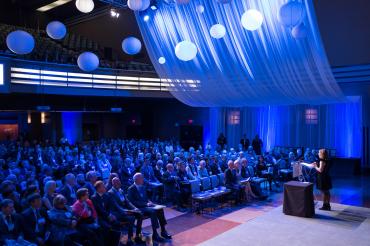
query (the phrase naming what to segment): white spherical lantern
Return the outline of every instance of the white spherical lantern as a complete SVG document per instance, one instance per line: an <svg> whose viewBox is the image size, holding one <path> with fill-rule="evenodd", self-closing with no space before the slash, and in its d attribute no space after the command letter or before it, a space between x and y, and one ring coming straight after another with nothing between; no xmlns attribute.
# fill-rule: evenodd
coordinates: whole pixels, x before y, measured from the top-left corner
<svg viewBox="0 0 370 246"><path fill-rule="evenodd" d="M210 34L213 38L218 39L223 38L225 36L226 32L226 28L221 24L217 24L213 25L210 29Z"/></svg>
<svg viewBox="0 0 370 246"><path fill-rule="evenodd" d="M182 60L183 61L189 61L195 58L197 54L197 48L195 44L189 41L183 41L179 43L178 43L175 48L175 53L178 59Z"/></svg>
<svg viewBox="0 0 370 246"><path fill-rule="evenodd" d="M6 40L7 47L13 52L20 55L23 55L31 53L34 48L35 44L35 41L32 35L27 32L21 30L17 30L8 34Z"/></svg>
<svg viewBox="0 0 370 246"><path fill-rule="evenodd" d="M144 11L149 8L151 1L149 0L142 0L142 6L140 10L140 11Z"/></svg>
<svg viewBox="0 0 370 246"><path fill-rule="evenodd" d="M262 23L263 25L264 18L262 14L262 13L257 10L253 9L249 9L251 10L248 10L242 15L241 22L244 28L250 31L254 31L261 27Z"/></svg>
<svg viewBox="0 0 370 246"><path fill-rule="evenodd" d="M292 29L292 33L291 31L293 37L297 39L302 39L307 37L308 33L308 31L306 27L302 22L300 25L296 26Z"/></svg>
<svg viewBox="0 0 370 246"><path fill-rule="evenodd" d="M142 46L141 41L135 37L127 37L129 38L125 38L122 42L122 48L125 53L129 55L134 55L138 54L141 50Z"/></svg>
<svg viewBox="0 0 370 246"><path fill-rule="evenodd" d="M197 13L202 14L203 13L205 9L203 5L199 4L201 5L197 5L196 8Z"/></svg>
<svg viewBox="0 0 370 246"><path fill-rule="evenodd" d="M303 20L305 18L306 12L304 4L303 4L299 2L288 2L280 7L278 14L278 19L281 24L287 27L291 27L299 25Z"/></svg>
<svg viewBox="0 0 370 246"><path fill-rule="evenodd" d="M59 40L64 38L66 34L67 30L66 31L66 26L61 22L57 21L53 21L49 23L46 28L46 31L49 37L53 39Z"/></svg>
<svg viewBox="0 0 370 246"><path fill-rule="evenodd" d="M159 64L163 65L164 63L165 65L166 59L164 57L160 57L158 60Z"/></svg>
<svg viewBox="0 0 370 246"><path fill-rule="evenodd" d="M94 8L94 1L92 0L76 0L75 4L78 10L83 13L87 13L91 12Z"/></svg>
<svg viewBox="0 0 370 246"><path fill-rule="evenodd" d="M143 7L143 0L128 0L127 3L128 6L131 10L136 11L141 11Z"/></svg>
<svg viewBox="0 0 370 246"><path fill-rule="evenodd" d="M77 63L80 69L86 72L90 72L93 71L98 68L99 64L99 59L94 53L90 52L85 52L81 54L80 54L78 58Z"/></svg>

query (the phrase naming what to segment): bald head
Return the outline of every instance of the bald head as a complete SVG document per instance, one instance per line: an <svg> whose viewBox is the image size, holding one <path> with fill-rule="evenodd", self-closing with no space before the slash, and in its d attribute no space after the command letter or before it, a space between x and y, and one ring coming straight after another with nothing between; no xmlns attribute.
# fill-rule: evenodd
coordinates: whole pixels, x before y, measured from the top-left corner
<svg viewBox="0 0 370 246"><path fill-rule="evenodd" d="M144 183L144 178L142 174L140 173L136 173L133 177L134 183L137 185L143 185Z"/></svg>

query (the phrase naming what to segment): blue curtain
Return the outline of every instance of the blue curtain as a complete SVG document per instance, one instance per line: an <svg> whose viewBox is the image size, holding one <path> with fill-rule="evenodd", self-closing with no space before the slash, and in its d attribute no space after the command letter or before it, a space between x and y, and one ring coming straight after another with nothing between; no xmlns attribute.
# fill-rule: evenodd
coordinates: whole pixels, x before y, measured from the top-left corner
<svg viewBox="0 0 370 246"><path fill-rule="evenodd" d="M237 147L241 138L245 133L251 141L258 133L264 144L264 150L268 151L275 146L300 147L320 148L321 147L335 149L337 156L348 157L362 157L362 103L360 97L348 97L348 101L344 103L321 105L267 106L265 107L223 108L213 108L210 110L211 134L210 142L214 147L219 133L223 133L227 136L228 147ZM240 112L240 120L238 124L232 124L229 120L230 116L236 112Z"/></svg>

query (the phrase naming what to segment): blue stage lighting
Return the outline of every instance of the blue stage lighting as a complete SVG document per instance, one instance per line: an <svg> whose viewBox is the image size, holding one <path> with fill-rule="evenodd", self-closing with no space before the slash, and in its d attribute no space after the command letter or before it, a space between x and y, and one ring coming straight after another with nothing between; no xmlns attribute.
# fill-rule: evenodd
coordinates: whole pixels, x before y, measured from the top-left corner
<svg viewBox="0 0 370 246"><path fill-rule="evenodd" d="M143 19L145 22L149 21L150 17L149 15L145 15L143 18Z"/></svg>

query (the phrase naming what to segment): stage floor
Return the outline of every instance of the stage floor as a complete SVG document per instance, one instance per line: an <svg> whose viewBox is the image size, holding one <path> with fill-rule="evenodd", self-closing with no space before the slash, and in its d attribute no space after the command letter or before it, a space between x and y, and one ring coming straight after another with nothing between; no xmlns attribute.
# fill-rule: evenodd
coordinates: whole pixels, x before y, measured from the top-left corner
<svg viewBox="0 0 370 246"><path fill-rule="evenodd" d="M315 218L303 218L284 215L282 211L282 206L276 208L264 214L246 222L211 239L199 244L203 246L228 246L250 245L259 246L267 245L281 246L292 245L297 246L302 245L329 246L333 245L340 246L356 245L361 246L370 245L370 209L366 208L337 204L332 204L333 211L330 212L317 210Z"/></svg>
<svg viewBox="0 0 370 246"><path fill-rule="evenodd" d="M274 187L273 191L269 193L269 199L265 201L256 201L240 206L235 206L218 209L210 213L200 215L192 213L180 213L166 207L165 211L168 222L167 228L174 240L160 245L173 246L183 246L206 245L216 246L221 245L235 246L240 245L304 245L314 246L319 245L329 246L334 245L370 245L370 229L369 225L370 203L370 188L370 177L354 177L349 179L333 179L335 187L332 191L333 212L323 212L316 210L319 216L312 219L305 219L283 215L281 206L283 199L282 187ZM144 220L144 231L151 232L149 220ZM320 199L319 191L315 190L316 199ZM328 241L331 237L335 237L332 242ZM367 241L363 243L363 236ZM260 239L265 241L252 241ZM321 206L320 200L317 206Z"/></svg>

